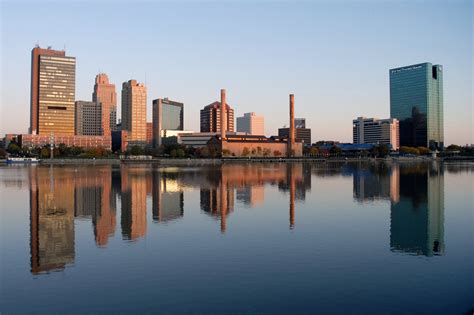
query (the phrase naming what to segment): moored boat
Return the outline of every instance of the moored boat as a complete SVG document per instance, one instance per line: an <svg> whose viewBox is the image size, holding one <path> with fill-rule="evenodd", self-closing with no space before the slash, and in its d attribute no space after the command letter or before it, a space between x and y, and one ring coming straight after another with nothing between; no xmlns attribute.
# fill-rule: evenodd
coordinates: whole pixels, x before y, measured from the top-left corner
<svg viewBox="0 0 474 315"><path fill-rule="evenodd" d="M9 157L11 158L7 158L6 162L10 164L11 163L38 163L40 160L35 157Z"/></svg>

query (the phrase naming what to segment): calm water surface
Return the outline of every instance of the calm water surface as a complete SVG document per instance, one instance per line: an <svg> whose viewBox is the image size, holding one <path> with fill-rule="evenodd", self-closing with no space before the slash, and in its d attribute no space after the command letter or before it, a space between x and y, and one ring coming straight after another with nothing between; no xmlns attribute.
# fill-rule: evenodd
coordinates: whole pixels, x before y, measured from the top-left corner
<svg viewBox="0 0 474 315"><path fill-rule="evenodd" d="M473 226L474 164L386 164L382 163L256 164L230 164L214 167L158 168L150 165L92 166L0 166L0 173L0 313L195 313L315 313L384 314L389 313L460 314L472 312L474 306L473 281Z"/></svg>

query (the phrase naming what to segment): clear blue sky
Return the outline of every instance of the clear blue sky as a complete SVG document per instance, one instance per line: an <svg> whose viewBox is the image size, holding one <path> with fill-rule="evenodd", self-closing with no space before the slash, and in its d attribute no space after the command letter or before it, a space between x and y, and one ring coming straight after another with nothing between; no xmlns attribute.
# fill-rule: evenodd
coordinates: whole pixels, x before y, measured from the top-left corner
<svg viewBox="0 0 474 315"><path fill-rule="evenodd" d="M473 143L472 75L473 71L472 27L473 6L471 1L337 1L275 2L239 1L222 3L214 2L120 2L116 1L78 2L38 1L33 2L1 1L1 81L0 134L27 132L29 118L31 50L37 42L43 47L50 45L57 49L66 48L67 55L77 57L76 80L76 100L90 100L95 76L99 71L107 73L117 88L120 109L121 83L133 78L146 83L148 88L148 120L151 121L151 99L166 97L185 103L185 129L199 131L199 109L219 98L219 88L227 88L228 103L233 106L238 117L249 110L264 115L267 135L277 134L277 128L288 123L288 93L295 93L296 117L305 117L312 130L313 141L326 140L352 141L352 119L358 116L389 118L389 69L422 62L444 65L445 143Z"/></svg>

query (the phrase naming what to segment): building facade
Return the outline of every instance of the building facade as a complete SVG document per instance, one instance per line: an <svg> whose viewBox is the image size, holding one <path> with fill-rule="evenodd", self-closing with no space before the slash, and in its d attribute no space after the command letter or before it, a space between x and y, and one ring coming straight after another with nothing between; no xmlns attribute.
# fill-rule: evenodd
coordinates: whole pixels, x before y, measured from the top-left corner
<svg viewBox="0 0 474 315"><path fill-rule="evenodd" d="M42 147L46 145L50 145L52 141L54 145L64 144L69 147L74 146L84 148L103 148L107 150L111 149L111 136L91 136L69 135L60 135L54 134L53 136L49 135L41 135L23 134L18 136L19 141L22 147L32 148L37 147Z"/></svg>
<svg viewBox="0 0 474 315"><path fill-rule="evenodd" d="M443 149L444 145L443 84L443 70L441 65L433 65L430 63L423 63L390 70L390 112L391 118L397 118L400 122L400 146L424 146L433 149Z"/></svg>
<svg viewBox="0 0 474 315"><path fill-rule="evenodd" d="M75 77L76 62L75 57L66 56L64 51L60 51L35 47L32 51L31 79L30 120L29 133L41 135L59 134L66 135L74 135L75 131L74 125Z"/></svg>
<svg viewBox="0 0 474 315"><path fill-rule="evenodd" d="M253 112L249 112L251 113L246 113L241 117L237 117L237 132L244 132L251 135L263 135L265 134L264 129L264 117L262 116L258 116Z"/></svg>
<svg viewBox="0 0 474 315"><path fill-rule="evenodd" d="M95 80L94 91L92 97L93 102L100 103L102 108L102 116L101 127L104 135L110 135L111 131L115 131L116 127L116 105L116 92L114 84L110 84L108 76L104 73L101 73L96 76Z"/></svg>
<svg viewBox="0 0 474 315"><path fill-rule="evenodd" d="M307 145L311 144L311 129L307 128L295 128L295 138L297 142L302 142L306 145ZM278 136L281 137L286 138L284 137L289 137L289 128L279 128L278 131Z"/></svg>
<svg viewBox="0 0 474 315"><path fill-rule="evenodd" d="M399 124L398 120L393 118L385 119L359 117L353 121L353 144L363 144L367 143L374 144L383 144L390 145L393 150L398 150L400 145L399 128Z"/></svg>
<svg viewBox="0 0 474 315"><path fill-rule="evenodd" d="M184 104L182 103L170 100L167 98L162 99L157 99L153 100L153 144L156 148L162 144L161 139L163 131L170 130L175 130L184 131Z"/></svg>
<svg viewBox="0 0 474 315"><path fill-rule="evenodd" d="M200 112L200 132L221 132L220 123L220 110L221 102L215 102L211 104L204 107ZM229 104L226 104L226 122L227 120L226 127L227 125L226 131L234 132L234 111Z"/></svg>
<svg viewBox="0 0 474 315"><path fill-rule="evenodd" d="M139 83L135 80L129 80L128 82L124 82L122 86L122 130L129 132L128 141L133 145L139 145L143 146L146 145L146 115L147 93L146 87L143 83Z"/></svg>
<svg viewBox="0 0 474 315"><path fill-rule="evenodd" d="M103 134L102 125L103 120L102 119L103 115L102 108L101 104L96 102L82 101L75 101L75 135L84 135L97 136Z"/></svg>

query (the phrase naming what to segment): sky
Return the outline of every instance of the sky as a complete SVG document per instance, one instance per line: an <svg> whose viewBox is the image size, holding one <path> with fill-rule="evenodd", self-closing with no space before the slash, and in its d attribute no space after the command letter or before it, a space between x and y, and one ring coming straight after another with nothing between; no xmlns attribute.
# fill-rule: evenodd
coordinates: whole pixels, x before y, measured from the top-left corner
<svg viewBox="0 0 474 315"><path fill-rule="evenodd" d="M268 136L277 134L277 129L288 124L288 94L295 93L295 117L306 117L307 127L312 128L312 141L325 140L352 141L352 120L359 116L388 118L390 114L389 87L389 69L424 62L443 65L444 85L445 144L474 143L473 120L473 1L246 1L205 2L187 1L168 2L148 1L103 1L89 2L67 1L21 1L0 0L1 22L0 133L27 133L29 123L31 63L31 51L35 44L60 50L65 48L67 55L76 57L76 100L91 100L95 75L104 71L116 86L120 114L120 91L123 82L135 79L148 85L148 118L151 122L152 99L167 97L185 103L185 130L199 130L199 109L219 99L221 87L227 89L227 102L234 108L236 117L252 111L265 117L265 131Z"/></svg>

